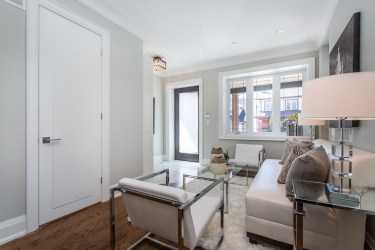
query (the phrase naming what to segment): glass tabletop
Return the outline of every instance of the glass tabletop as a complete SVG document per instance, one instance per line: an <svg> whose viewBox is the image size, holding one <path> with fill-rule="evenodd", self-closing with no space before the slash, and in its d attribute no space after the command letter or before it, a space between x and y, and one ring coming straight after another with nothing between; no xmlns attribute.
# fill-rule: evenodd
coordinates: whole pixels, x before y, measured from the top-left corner
<svg viewBox="0 0 375 250"><path fill-rule="evenodd" d="M368 214L375 215L375 189L367 188L366 187L360 188L353 188L355 192L359 194L360 198L359 202L348 200L350 199L343 199L333 198L329 196L329 191L327 187L326 183L314 182L298 180L292 180L293 187L295 200L300 202L314 204L331 207L350 210L356 210L364 212Z"/></svg>
<svg viewBox="0 0 375 250"><path fill-rule="evenodd" d="M233 164L231 165L227 165L227 167L224 174L222 175L216 175L216 178L223 177L224 177L224 182L229 182L233 177L237 176L240 171L242 170L246 171L246 166L239 165L235 165ZM208 170L209 172L209 168L208 166Z"/></svg>

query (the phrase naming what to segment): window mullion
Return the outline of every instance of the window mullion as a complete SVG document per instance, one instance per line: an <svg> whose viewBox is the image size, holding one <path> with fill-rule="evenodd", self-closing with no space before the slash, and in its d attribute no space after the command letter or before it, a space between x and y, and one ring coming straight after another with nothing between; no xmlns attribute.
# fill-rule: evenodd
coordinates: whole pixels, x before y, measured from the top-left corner
<svg viewBox="0 0 375 250"><path fill-rule="evenodd" d="M247 84L247 114L246 118L247 128L248 129L247 133L252 134L253 134L254 130L253 129L253 123L254 119L253 118L254 114L253 99L253 78L248 78L247 80L246 78Z"/></svg>
<svg viewBox="0 0 375 250"><path fill-rule="evenodd" d="M280 123L281 118L280 113L280 74L274 74L273 77L273 102L272 121L272 128L273 134L280 134Z"/></svg>

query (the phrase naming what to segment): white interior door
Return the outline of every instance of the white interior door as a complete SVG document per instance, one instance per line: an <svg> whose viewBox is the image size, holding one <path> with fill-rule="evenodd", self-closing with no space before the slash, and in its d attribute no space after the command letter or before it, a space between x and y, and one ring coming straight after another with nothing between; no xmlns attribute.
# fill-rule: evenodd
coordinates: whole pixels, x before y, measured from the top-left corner
<svg viewBox="0 0 375 250"><path fill-rule="evenodd" d="M101 36L47 9L40 7L39 32L39 184L39 224L45 223L100 201L101 197L101 145L102 141L101 132L101 91L102 59L101 55L102 43ZM43 143L43 137L50 137L51 141Z"/></svg>

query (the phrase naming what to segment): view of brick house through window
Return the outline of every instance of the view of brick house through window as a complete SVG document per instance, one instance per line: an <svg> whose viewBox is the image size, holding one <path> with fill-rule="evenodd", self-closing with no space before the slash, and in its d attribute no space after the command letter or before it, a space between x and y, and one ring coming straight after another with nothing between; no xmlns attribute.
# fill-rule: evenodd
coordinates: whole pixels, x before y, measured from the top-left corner
<svg viewBox="0 0 375 250"><path fill-rule="evenodd" d="M302 109L302 87L303 83L314 78L315 66L315 58L307 58L297 60L253 67L219 73L219 85L220 111L222 115L220 117L221 123L219 126L219 132L223 139L283 140L286 136L290 135L290 127L295 126L295 134L298 136L307 136L308 132L308 128L303 126L296 126L298 114Z"/></svg>
<svg viewBox="0 0 375 250"><path fill-rule="evenodd" d="M253 132L272 132L272 106L273 92L272 88L273 76L263 76L261 77L253 78Z"/></svg>
<svg viewBox="0 0 375 250"><path fill-rule="evenodd" d="M295 74L288 74L280 76L280 115L281 121L280 132L286 132L288 115L289 116L295 113L300 113L302 108L302 73L297 73Z"/></svg>
<svg viewBox="0 0 375 250"><path fill-rule="evenodd" d="M287 128L288 117L293 114L301 112L302 106L302 88L303 74L300 70L299 72L289 72L258 76L239 79L233 79L228 81L229 85L229 131L236 134L250 132L256 133L263 132L270 132L285 133ZM280 105L277 105L277 110L274 110L274 101L280 102ZM278 119L277 124L274 124L273 118ZM277 116L272 112L280 112Z"/></svg>
<svg viewBox="0 0 375 250"><path fill-rule="evenodd" d="M243 133L247 131L246 118L247 107L246 102L247 97L246 96L246 81L234 81L230 83L230 103L229 107L230 125L230 131L234 133L239 133L239 132Z"/></svg>

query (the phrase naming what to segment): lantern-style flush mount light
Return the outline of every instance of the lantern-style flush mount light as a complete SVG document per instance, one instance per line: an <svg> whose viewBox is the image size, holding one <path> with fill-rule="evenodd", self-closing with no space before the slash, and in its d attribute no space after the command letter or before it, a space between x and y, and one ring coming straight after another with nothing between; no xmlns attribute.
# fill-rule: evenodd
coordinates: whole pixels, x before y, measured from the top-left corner
<svg viewBox="0 0 375 250"><path fill-rule="evenodd" d="M159 57L154 57L153 60L153 69L156 71L162 71L166 69L166 62Z"/></svg>

